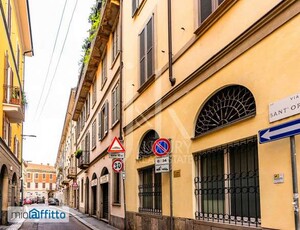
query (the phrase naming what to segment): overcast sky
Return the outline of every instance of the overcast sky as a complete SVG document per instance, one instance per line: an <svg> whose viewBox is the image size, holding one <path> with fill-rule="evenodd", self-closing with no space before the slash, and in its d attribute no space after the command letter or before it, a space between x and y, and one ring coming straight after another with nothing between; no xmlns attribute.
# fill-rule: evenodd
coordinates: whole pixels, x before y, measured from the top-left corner
<svg viewBox="0 0 300 230"><path fill-rule="evenodd" d="M88 17L96 0L78 0L77 5L65 44L63 51L62 49L76 0L67 0L67 3L51 65L47 77L47 72L61 17L66 0L29 0L32 33L33 37L34 56L26 58L25 62L25 91L28 103L26 110L24 126L24 135L35 135L38 137L25 137L24 142L23 155L23 159L35 163L49 163L53 165L55 162L62 131L69 96L71 88L76 86L79 74L79 67L78 63L82 55L81 48L83 41L88 35L88 30L91 26L88 22ZM54 72L58 62L56 74ZM58 61L61 52L62 52L60 61ZM44 82L46 82L43 93ZM50 89L51 81L52 85ZM48 93L48 99L46 99Z"/></svg>

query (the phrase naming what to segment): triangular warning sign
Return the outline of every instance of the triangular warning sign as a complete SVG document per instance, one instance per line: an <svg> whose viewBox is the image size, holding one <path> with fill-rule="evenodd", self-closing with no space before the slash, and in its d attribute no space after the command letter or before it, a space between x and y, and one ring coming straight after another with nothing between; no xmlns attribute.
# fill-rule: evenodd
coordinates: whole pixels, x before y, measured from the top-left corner
<svg viewBox="0 0 300 230"><path fill-rule="evenodd" d="M111 153L115 152L113 153L120 152L125 152L125 150L123 146L120 142L118 138L116 137L115 137L108 149L107 152Z"/></svg>

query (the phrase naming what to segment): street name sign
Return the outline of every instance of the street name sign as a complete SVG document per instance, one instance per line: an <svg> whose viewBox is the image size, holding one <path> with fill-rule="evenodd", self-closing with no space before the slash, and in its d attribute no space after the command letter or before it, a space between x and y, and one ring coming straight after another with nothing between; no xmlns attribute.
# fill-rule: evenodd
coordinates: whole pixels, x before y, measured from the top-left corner
<svg viewBox="0 0 300 230"><path fill-rule="evenodd" d="M115 153L114 152L109 154L109 158L120 158L124 159L125 155L125 154L126 153L122 152Z"/></svg>
<svg viewBox="0 0 300 230"><path fill-rule="evenodd" d="M265 129L259 131L259 140L260 144L266 143L272 141L300 134L300 119L296 119L298 120L295 120L288 122L272 127Z"/></svg>

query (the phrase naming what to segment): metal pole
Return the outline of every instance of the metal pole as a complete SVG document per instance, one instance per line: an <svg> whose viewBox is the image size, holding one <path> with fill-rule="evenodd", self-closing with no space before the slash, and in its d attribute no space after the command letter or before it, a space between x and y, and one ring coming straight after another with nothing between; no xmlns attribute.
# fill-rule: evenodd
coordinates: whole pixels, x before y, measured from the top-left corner
<svg viewBox="0 0 300 230"><path fill-rule="evenodd" d="M298 230L299 230L299 201L298 186L297 171L296 156L295 137L296 136L292 136L290 137L291 155L292 173L293 185L293 203L294 209L295 225L295 229Z"/></svg>
<svg viewBox="0 0 300 230"><path fill-rule="evenodd" d="M127 223L126 216L126 198L125 194L126 196L125 191L125 175L120 175L122 176L123 186L123 195L124 203L123 201L124 205L124 230L126 230L126 223L127 225L126 221ZM122 172L125 173L125 170Z"/></svg>
<svg viewBox="0 0 300 230"><path fill-rule="evenodd" d="M170 229L172 230L174 229L173 218L173 195L171 194L173 194L172 190L173 192L172 179L172 157L170 152L170 164L169 162L170 166L170 172L169 170L170 181L170 226L171 224Z"/></svg>

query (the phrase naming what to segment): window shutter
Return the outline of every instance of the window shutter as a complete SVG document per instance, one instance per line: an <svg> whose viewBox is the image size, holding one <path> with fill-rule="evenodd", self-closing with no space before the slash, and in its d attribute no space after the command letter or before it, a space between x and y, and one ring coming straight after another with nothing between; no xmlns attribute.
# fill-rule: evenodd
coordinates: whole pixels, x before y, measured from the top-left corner
<svg viewBox="0 0 300 230"><path fill-rule="evenodd" d="M101 117L102 119L101 113L102 115L102 110L101 110L98 115L99 117L98 122L99 120L98 127L98 138L101 139L102 138L101 127L102 121Z"/></svg>
<svg viewBox="0 0 300 230"><path fill-rule="evenodd" d="M121 105L120 100L120 89L119 84L116 89L116 120L119 120L120 116L120 103Z"/></svg>
<svg viewBox="0 0 300 230"><path fill-rule="evenodd" d="M132 0L132 15L133 17L136 11L138 6L137 1L138 0Z"/></svg>
<svg viewBox="0 0 300 230"><path fill-rule="evenodd" d="M145 29L141 32L140 37L140 79L141 85L146 81L145 76L146 75L145 72L146 71L145 66L145 57L146 59L145 54Z"/></svg>
<svg viewBox="0 0 300 230"><path fill-rule="evenodd" d="M153 17L152 17L147 24L147 58L147 79L152 76L153 72Z"/></svg>
<svg viewBox="0 0 300 230"><path fill-rule="evenodd" d="M105 115L104 124L104 133L107 133L108 131L108 102L106 102L105 107L105 112L104 110L105 114L104 117Z"/></svg>
<svg viewBox="0 0 300 230"><path fill-rule="evenodd" d="M200 0L200 23L202 23L212 12L212 0Z"/></svg>

